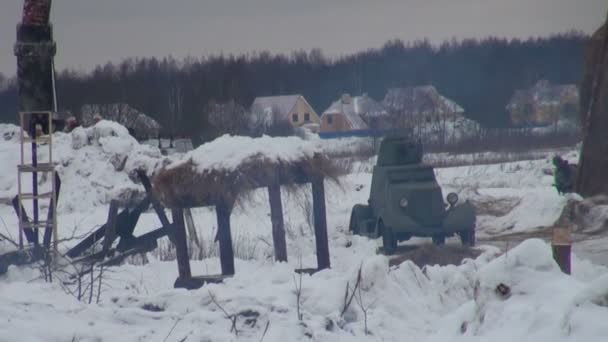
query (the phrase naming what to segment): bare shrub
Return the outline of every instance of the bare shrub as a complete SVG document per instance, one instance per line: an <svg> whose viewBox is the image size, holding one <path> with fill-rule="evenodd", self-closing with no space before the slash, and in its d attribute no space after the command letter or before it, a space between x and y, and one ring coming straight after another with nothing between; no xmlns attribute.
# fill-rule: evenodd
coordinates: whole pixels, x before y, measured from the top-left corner
<svg viewBox="0 0 608 342"><path fill-rule="evenodd" d="M205 259L219 257L219 246L215 240L215 227L211 236L198 233L196 239L190 237L188 241L189 255L192 260L203 260ZM261 255L265 255L264 250L260 246L261 240L255 239L250 235L242 233L238 233L233 236L233 248L235 257L244 260L251 260L258 259ZM158 247L152 252L155 257L163 261L172 261L176 259L176 250L174 244L165 238L158 241ZM194 241L198 239L198 244Z"/></svg>

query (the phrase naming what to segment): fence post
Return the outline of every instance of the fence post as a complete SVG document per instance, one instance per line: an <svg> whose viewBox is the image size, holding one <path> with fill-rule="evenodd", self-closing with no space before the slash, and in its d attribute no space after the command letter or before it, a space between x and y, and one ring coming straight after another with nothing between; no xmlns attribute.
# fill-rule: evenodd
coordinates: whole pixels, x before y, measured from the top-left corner
<svg viewBox="0 0 608 342"><path fill-rule="evenodd" d="M569 228L555 227L557 228L553 228L552 237L552 247L553 257L559 266L562 271L567 274L571 274L571 236Z"/></svg>
<svg viewBox="0 0 608 342"><path fill-rule="evenodd" d="M234 253L232 244L230 219L232 207L232 204L226 203L226 200L219 200L216 204L216 212L218 227L218 236L220 252L220 260L222 272L222 275L234 275L235 271L234 258Z"/></svg>
<svg viewBox="0 0 608 342"><path fill-rule="evenodd" d="M176 250L176 254L178 266L179 280L183 281L192 278L191 272L186 233L185 229L183 209L177 208L172 210L172 214L174 235L174 243Z"/></svg>
<svg viewBox="0 0 608 342"><path fill-rule="evenodd" d="M325 199L324 182L323 177L314 177L312 180L312 193L313 205L314 225L316 245L318 269L320 270L325 269L330 267L330 260L328 242Z"/></svg>
<svg viewBox="0 0 608 342"><path fill-rule="evenodd" d="M275 257L276 261L287 262L287 251L286 246L285 231L281 198L281 191L278 174L276 174L275 179L268 187L269 201L271 214L272 228L272 233Z"/></svg>

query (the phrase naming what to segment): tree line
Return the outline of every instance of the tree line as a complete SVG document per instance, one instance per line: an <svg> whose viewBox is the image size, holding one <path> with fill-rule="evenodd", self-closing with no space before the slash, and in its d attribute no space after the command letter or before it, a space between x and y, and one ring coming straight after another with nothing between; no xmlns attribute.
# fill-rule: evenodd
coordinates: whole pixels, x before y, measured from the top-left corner
<svg viewBox="0 0 608 342"><path fill-rule="evenodd" d="M580 32L573 31L542 38L516 39L496 38L453 40L434 45L427 40L408 42L389 40L383 47L336 58L327 58L319 48L308 51L298 50L289 55L260 52L238 55L219 55L178 59L172 57L158 58L127 58L118 63L109 62L88 72L78 72L69 69L58 71L56 80L59 109L79 116L82 105L124 102L156 119L169 133L193 136L197 142L208 140L222 133L222 128L209 119L211 110L216 104L235 103L248 109L256 96L288 94L303 94L319 114L344 92L356 95L365 93L377 100L382 101L388 88L433 84L440 93L454 100L464 108L468 117L487 127L509 127L509 117L504 107L516 89L531 87L539 78L562 84L578 84L582 76L584 47L590 37ZM17 90L15 80L0 75L0 121L16 122Z"/></svg>

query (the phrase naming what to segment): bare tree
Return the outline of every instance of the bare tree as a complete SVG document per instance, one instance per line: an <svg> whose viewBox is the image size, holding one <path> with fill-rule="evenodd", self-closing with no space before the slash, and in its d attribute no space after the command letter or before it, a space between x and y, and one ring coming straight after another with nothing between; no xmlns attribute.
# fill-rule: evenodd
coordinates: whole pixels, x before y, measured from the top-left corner
<svg viewBox="0 0 608 342"><path fill-rule="evenodd" d="M277 107L267 108L254 107L250 116L250 133L254 136L266 135L273 136L289 136L294 135L295 131L294 127Z"/></svg>
<svg viewBox="0 0 608 342"><path fill-rule="evenodd" d="M169 117L168 117L170 140L170 148L173 148L173 139L178 131L179 125L183 116L185 99L183 86L179 68L175 59L170 58L164 62L165 84L165 96Z"/></svg>
<svg viewBox="0 0 608 342"><path fill-rule="evenodd" d="M247 125L248 114L244 107L232 100L226 103L222 104L210 101L206 107L210 124L214 127L219 135L223 134L242 135L246 133L248 128Z"/></svg>

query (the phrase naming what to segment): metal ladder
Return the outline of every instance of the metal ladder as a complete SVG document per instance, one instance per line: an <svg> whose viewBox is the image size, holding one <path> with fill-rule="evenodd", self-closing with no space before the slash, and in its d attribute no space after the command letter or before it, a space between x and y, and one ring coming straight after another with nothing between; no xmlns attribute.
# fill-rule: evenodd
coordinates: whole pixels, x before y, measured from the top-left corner
<svg viewBox="0 0 608 342"><path fill-rule="evenodd" d="M19 227L19 246L23 249L23 235L26 230L31 230L34 246L39 246L38 229L45 229L44 244L46 248L50 248L51 236L53 241L53 251L57 251L57 190L55 165L52 158L53 142L52 136L53 128L53 111L31 111L29 112L19 112L21 130L20 137L20 163L18 167L18 183ZM38 179L39 173L45 173L51 177L51 190L40 193L38 187ZM50 199L46 220L39 220L40 209L39 199ZM38 161L38 147L46 146L48 150L48 160L42 162ZM24 174L31 174L31 192L24 192ZM31 222L23 209L26 201L31 201L33 210ZM31 142L31 160L26 161L25 146ZM37 120L32 124L33 119ZM42 124L46 125L43 129Z"/></svg>

